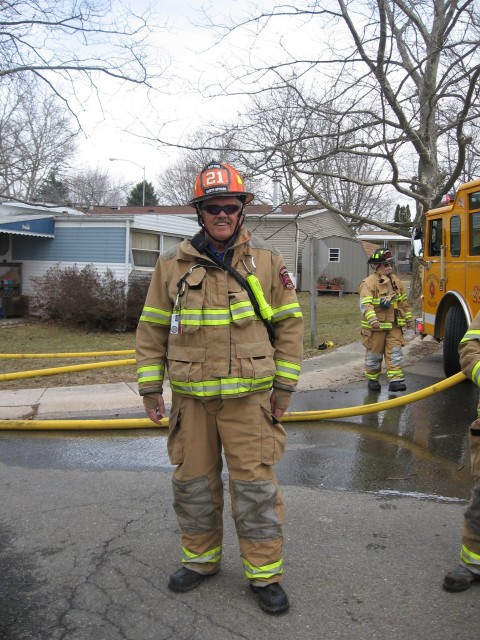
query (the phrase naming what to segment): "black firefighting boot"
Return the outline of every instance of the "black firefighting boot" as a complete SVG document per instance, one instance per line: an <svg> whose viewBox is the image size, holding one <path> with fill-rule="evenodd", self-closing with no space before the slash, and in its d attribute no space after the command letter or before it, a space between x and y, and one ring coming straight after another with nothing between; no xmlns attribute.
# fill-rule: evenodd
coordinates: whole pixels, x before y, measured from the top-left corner
<svg viewBox="0 0 480 640"><path fill-rule="evenodd" d="M368 388L369 390L378 391L381 389L381 386L378 380L369 379L368 382Z"/></svg>
<svg viewBox="0 0 480 640"><path fill-rule="evenodd" d="M389 391L393 392L404 391L406 390L406 385L404 380L394 380L390 382L389 387Z"/></svg>
<svg viewBox="0 0 480 640"><path fill-rule="evenodd" d="M168 586L172 591L179 592L185 592L197 588L203 580L216 574L218 571L208 574L201 574L182 566L180 569L170 576Z"/></svg>
<svg viewBox="0 0 480 640"><path fill-rule="evenodd" d="M273 614L281 613L287 611L289 607L288 597L282 587L279 583L272 583L262 587L260 587L250 584L250 587L254 593L258 595L259 599L259 605L262 610L268 613Z"/></svg>
<svg viewBox="0 0 480 640"><path fill-rule="evenodd" d="M455 592L463 591L468 589L474 581L480 581L480 575L472 572L464 564L459 564L444 577L443 588L448 591Z"/></svg>

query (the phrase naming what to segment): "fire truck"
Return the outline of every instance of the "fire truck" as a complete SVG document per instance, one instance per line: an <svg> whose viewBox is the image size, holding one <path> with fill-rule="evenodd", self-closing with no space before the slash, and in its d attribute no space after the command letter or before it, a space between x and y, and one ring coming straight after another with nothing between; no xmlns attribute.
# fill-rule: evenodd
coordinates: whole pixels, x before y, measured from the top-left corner
<svg viewBox="0 0 480 640"><path fill-rule="evenodd" d="M429 335L439 341L443 341L443 362L445 375L449 377L460 370L458 346L471 321L480 310L480 179L461 185L457 192L446 205L426 212L424 230L414 229L412 239L412 251L422 264L422 316L416 319L416 332L422 336Z"/></svg>

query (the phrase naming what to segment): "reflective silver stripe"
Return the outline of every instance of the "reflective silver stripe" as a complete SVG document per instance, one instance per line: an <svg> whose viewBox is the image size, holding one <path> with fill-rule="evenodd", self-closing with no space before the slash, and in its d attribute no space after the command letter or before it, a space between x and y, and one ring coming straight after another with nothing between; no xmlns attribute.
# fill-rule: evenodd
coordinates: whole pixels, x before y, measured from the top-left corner
<svg viewBox="0 0 480 640"><path fill-rule="evenodd" d="M460 556L461 559L468 564L480 565L480 555L477 554L471 551L464 545L462 545Z"/></svg>
<svg viewBox="0 0 480 640"><path fill-rule="evenodd" d="M191 553L186 547L182 547L182 563L217 563L221 561L222 555L222 547L218 545L218 547L198 555Z"/></svg>
<svg viewBox="0 0 480 640"><path fill-rule="evenodd" d="M198 326L221 325L228 325L231 320L230 310L226 309L181 309L180 316L180 321L182 325Z"/></svg>
<svg viewBox="0 0 480 640"><path fill-rule="evenodd" d="M273 310L272 322L277 322L286 318L293 317L302 317L301 306L297 303L289 303L291 304L283 305Z"/></svg>
<svg viewBox="0 0 480 640"><path fill-rule="evenodd" d="M472 340L480 340L480 330L468 330L462 339L460 343L465 342Z"/></svg>
<svg viewBox="0 0 480 640"><path fill-rule="evenodd" d="M276 372L276 376L280 375L287 378L298 381L300 372L300 366L290 362L281 360L275 360Z"/></svg>
<svg viewBox="0 0 480 640"><path fill-rule="evenodd" d="M231 305L230 309L233 320L238 320L247 317L255 316L254 309L249 301L245 301L237 303Z"/></svg>
<svg viewBox="0 0 480 640"><path fill-rule="evenodd" d="M471 378L475 385L480 386L480 361L476 363L477 364L472 368Z"/></svg>
<svg viewBox="0 0 480 640"><path fill-rule="evenodd" d="M139 383L142 382L142 383L154 381L163 381L165 367L162 365L151 365L137 368L137 378Z"/></svg>
<svg viewBox="0 0 480 640"><path fill-rule="evenodd" d="M270 389L273 383L273 375L259 379L237 378L222 378L217 380L194 382L181 382L170 379L170 385L173 390L181 394L201 397L234 395Z"/></svg>
<svg viewBox="0 0 480 640"><path fill-rule="evenodd" d="M171 312L156 308L152 307L145 306L140 317L140 321L149 322L170 326L171 316Z"/></svg>
<svg viewBox="0 0 480 640"><path fill-rule="evenodd" d="M268 579L273 577L277 575L283 574L283 558L276 562L272 563L268 565L257 567L253 565L244 558L242 558L242 562L245 576L249 579Z"/></svg>

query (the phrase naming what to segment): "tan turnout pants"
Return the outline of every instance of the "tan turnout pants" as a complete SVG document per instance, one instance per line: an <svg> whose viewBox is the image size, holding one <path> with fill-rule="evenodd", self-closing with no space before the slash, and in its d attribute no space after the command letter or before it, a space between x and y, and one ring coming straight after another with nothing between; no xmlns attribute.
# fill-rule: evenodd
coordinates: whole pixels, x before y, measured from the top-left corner
<svg viewBox="0 0 480 640"><path fill-rule="evenodd" d="M232 508L245 576L256 585L280 581L283 570L282 546L283 540L284 505L272 465L278 462L284 453L286 438L284 427L270 415L270 392L257 392L238 398L201 400L174 394L169 421L168 449L170 460L176 467L172 479L175 509L182 535L182 561L187 568L203 574L218 571L222 553L223 511L222 448L226 459Z"/></svg>
<svg viewBox="0 0 480 640"><path fill-rule="evenodd" d="M370 330L366 329L362 330L361 340L366 349L365 362L365 377L371 380L378 380L382 369L383 358L385 359L386 371L387 377L389 381L404 379L403 368L403 350L402 348L405 344L402 329L396 326L389 330Z"/></svg>
<svg viewBox="0 0 480 640"><path fill-rule="evenodd" d="M480 573L480 419L478 419L470 425L469 438L471 462L471 469L475 484L472 490L472 499L465 513L462 542L462 546L460 554L461 560L468 567L474 570L475 573Z"/></svg>

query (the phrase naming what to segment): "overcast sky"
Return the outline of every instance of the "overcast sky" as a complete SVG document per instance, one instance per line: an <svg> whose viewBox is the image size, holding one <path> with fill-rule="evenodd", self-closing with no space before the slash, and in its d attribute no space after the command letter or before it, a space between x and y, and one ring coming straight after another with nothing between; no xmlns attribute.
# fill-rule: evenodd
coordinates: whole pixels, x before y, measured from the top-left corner
<svg viewBox="0 0 480 640"><path fill-rule="evenodd" d="M151 42L160 54L161 64L165 65L165 74L158 87L159 91L147 94L144 87L120 90L113 81L102 79L103 112L93 98L85 101L85 112L79 116L89 138L80 140L81 169L96 166L107 170L116 177L136 182L142 180L144 166L147 181L155 182L156 175L175 158L175 152L144 141L139 137L147 131L153 138L157 135L174 142L184 140L187 134L196 130L217 115L223 119L234 116L239 99L225 98L208 99L199 92L188 89L188 84L198 82L205 86L220 82L225 78L223 68L224 63L233 64L246 56L245 48L248 44L249 55L253 52L254 42L239 34L214 47L214 33L200 27L202 20L202 6L209 15L221 18L246 16L253 5L249 0L213 0L203 3L192 0L154 0L150 3L156 14L156 23L162 25L152 33ZM270 26L257 41L256 55L265 60L274 49L279 39L292 50L301 43L304 49L313 39L302 37L290 21L283 19ZM255 3L266 11L276 4L274 0L259 0ZM129 160L129 162L109 162L111 157ZM311 33L312 25L305 27L305 34ZM136 0L133 6L138 7L144 0ZM289 25L288 32L277 31Z"/></svg>

